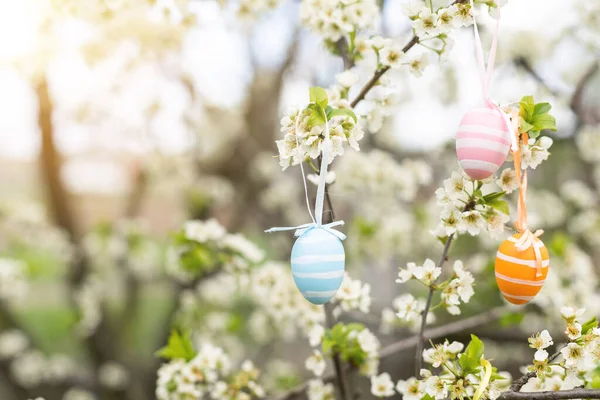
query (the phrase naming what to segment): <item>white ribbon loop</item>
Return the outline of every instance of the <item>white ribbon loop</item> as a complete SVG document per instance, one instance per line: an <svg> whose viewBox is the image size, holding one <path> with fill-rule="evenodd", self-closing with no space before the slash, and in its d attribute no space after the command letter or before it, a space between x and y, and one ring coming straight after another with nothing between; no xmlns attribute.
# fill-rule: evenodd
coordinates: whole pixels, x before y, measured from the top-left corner
<svg viewBox="0 0 600 400"><path fill-rule="evenodd" d="M539 247L534 244L539 241L538 237L543 234L543 230L537 230L534 234L527 228L522 234L515 244L515 248L519 251L524 251L531 247L534 251L536 264L536 277L540 277L543 276L542 272L543 262L541 252Z"/></svg>
<svg viewBox="0 0 600 400"><path fill-rule="evenodd" d="M294 227L277 227L271 228L265 231L267 233L282 231L295 230L295 236L298 237L310 230L316 228L322 228L342 240L346 239L346 235L333 229L332 227L344 225L344 221L336 221L323 225L322 222L324 202L325 198L326 180L331 148L331 142L329 132L329 126L327 121L325 121L325 137L322 144L322 153L319 179L315 204L315 214L314 219L309 206L308 210L313 222ZM302 166L303 162L301 160L300 164L307 203L309 203L308 197L308 193L304 171ZM299 147L298 139L296 135L297 145ZM295 129L298 130L298 121Z"/></svg>
<svg viewBox="0 0 600 400"><path fill-rule="evenodd" d="M319 225L316 223L309 223L294 227L278 227L270 228L264 232L269 233L283 231L295 230L294 236L298 237L302 235L310 230L317 228L321 228L332 234L341 240L346 239L346 235L332 228L336 226L344 225L344 221L336 221L323 225Z"/></svg>

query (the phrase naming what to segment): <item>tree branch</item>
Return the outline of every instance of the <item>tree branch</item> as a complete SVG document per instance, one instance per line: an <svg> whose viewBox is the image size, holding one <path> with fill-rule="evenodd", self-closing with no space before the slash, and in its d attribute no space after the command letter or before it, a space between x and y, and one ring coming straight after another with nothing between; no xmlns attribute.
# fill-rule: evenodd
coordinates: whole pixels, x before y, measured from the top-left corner
<svg viewBox="0 0 600 400"><path fill-rule="evenodd" d="M425 332L426 337L433 339L447 336L465 331L494 321L501 317L503 313L507 311L508 307L498 307L482 313L457 321L430 329ZM380 360L394 355L400 352L416 346L419 339L416 335L400 340L385 347L380 352ZM291 400L303 394L308 387L308 381L293 389L279 398L279 400ZM335 374L331 374L324 377L323 380L326 383L336 382L336 378Z"/></svg>
<svg viewBox="0 0 600 400"><path fill-rule="evenodd" d="M587 86L590 81L600 68L600 64L596 60L577 83L576 87L571 99L570 106L572 111L578 116L579 124L584 123L593 124L598 121L594 121L594 115L586 115L584 108L583 95L585 90ZM586 114L594 114L590 112Z"/></svg>
<svg viewBox="0 0 600 400"><path fill-rule="evenodd" d="M368 92L376 85L378 81L390 68L389 66L385 66L381 68L376 70L373 76L363 87L357 96L352 100L350 104L353 109L359 102L363 100ZM403 48L402 51L406 53L414 46L419 43L419 39L415 34ZM456 0L449 5L452 5L461 3L465 3L469 0Z"/></svg>
<svg viewBox="0 0 600 400"><path fill-rule="evenodd" d="M353 397L348 392L347 384L344 367L342 361L338 352L334 351L333 350L332 359L334 365L335 375L334 375L340 395L341 400L349 400ZM334 326L335 322L331 303L326 303L324 306L324 310L326 318L326 326L330 329Z"/></svg>
<svg viewBox="0 0 600 400"><path fill-rule="evenodd" d="M504 312L508 311L508 307L497 307L474 316L426 330L423 336L432 339L445 337L471 329L494 321L500 318ZM380 353L381 359L391 356L401 351L417 346L419 342L423 342L420 335L402 339L383 348Z"/></svg>
<svg viewBox="0 0 600 400"><path fill-rule="evenodd" d="M515 381L514 381L510 387L510 392L519 392L520 390L531 378L536 377L536 373L534 372L529 372L521 377ZM564 346L559 349L552 355L549 357L548 362L549 363L553 361L561 355L560 351L566 346Z"/></svg>
<svg viewBox="0 0 600 400"><path fill-rule="evenodd" d="M558 91L549 86L549 84L542 78L525 57L519 56L514 61L515 65L521 68L525 71L536 81L554 96L558 95Z"/></svg>
<svg viewBox="0 0 600 400"><path fill-rule="evenodd" d="M421 318L421 325L418 337L415 359L415 369L416 371L415 376L419 376L419 372L422 365L422 361L423 343L425 339L425 331L427 319L435 289L434 282L432 282L429 287L429 291L425 308L422 313ZM454 238L454 233L448 237L443 249L442 254L438 263L437 267L442 268L447 259L449 250Z"/></svg>
<svg viewBox="0 0 600 400"><path fill-rule="evenodd" d="M525 392L516 392L508 391L501 394L498 400L539 400L579 399L600 399L600 389L592 389L576 388L576 389L560 391Z"/></svg>

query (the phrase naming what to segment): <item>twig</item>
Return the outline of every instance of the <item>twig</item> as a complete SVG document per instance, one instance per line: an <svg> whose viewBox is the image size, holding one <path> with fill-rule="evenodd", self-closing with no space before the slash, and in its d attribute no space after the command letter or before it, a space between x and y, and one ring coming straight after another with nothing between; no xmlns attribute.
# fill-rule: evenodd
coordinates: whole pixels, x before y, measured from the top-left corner
<svg viewBox="0 0 600 400"><path fill-rule="evenodd" d="M498 307L471 317L429 329L424 332L424 336L431 339L445 337L492 322L500 318L504 312L509 309L505 307ZM419 336L412 336L408 338L402 339L383 348L380 353L381 359L397 354L398 352L412 348L423 342Z"/></svg>
<svg viewBox="0 0 600 400"><path fill-rule="evenodd" d="M519 392L522 387L532 378L536 376L536 372L529 372L521 377L515 381L514 381L510 387L510 392ZM548 362L549 363L553 361L561 355L560 351L564 348L564 346L559 349L554 354L549 357Z"/></svg>
<svg viewBox="0 0 600 400"><path fill-rule="evenodd" d="M509 308L503 307L499 307L487 311L477 315L427 330L424 334L429 338L437 338L444 337L477 327L497 320ZM417 345L418 340L418 336L412 336L400 340L385 347L380 352L380 360L394 355L400 352L411 348ZM291 400L303 394L308 389L308 382L305 382L277 399L282 400ZM326 376L322 380L326 383L336 382L336 377L334 373Z"/></svg>
<svg viewBox="0 0 600 400"><path fill-rule="evenodd" d="M415 368L416 372L415 375L418 376L422 365L422 361L423 343L425 339L425 330L427 321L427 317L430 309L433 296L435 289L434 283L432 282L429 287L429 291L425 308L422 313L421 318L421 326L420 328L415 356ZM442 268L448 256L448 252L451 244L454 238L454 233L448 237L443 249L442 254L438 263L437 267Z"/></svg>
<svg viewBox="0 0 600 400"><path fill-rule="evenodd" d="M335 373L335 378L340 395L341 400L348 400L350 399L348 391L346 378L343 364L338 351L333 351L332 360L334 365ZM330 302L324 305L327 327L331 329L335 323L332 306Z"/></svg>
<svg viewBox="0 0 600 400"><path fill-rule="evenodd" d="M555 96L558 94L558 90L553 89L539 74L533 67L525 57L519 56L514 61L515 65L516 65L524 70L536 81L546 89L550 93Z"/></svg>
<svg viewBox="0 0 600 400"><path fill-rule="evenodd" d="M348 42L345 38L341 38L334 44L341 57L343 62L344 70L348 70L354 66L354 61L348 51Z"/></svg>
<svg viewBox="0 0 600 400"><path fill-rule="evenodd" d="M378 81L390 68L389 66L385 66L377 70L376 70L373 76L363 87L357 96L351 101L350 105L354 108L359 102L363 100L368 92L376 85ZM419 39L415 34L403 48L402 51L406 53L419 42ZM451 5L467 2L469 0L457 0L453 2L452 1Z"/></svg>
<svg viewBox="0 0 600 400"><path fill-rule="evenodd" d="M587 86L590 81L600 68L599 62L594 62L591 66L577 83L575 90L572 96L570 104L571 110L575 113L578 118L578 124L587 123L592 124L597 121L592 121L592 118L586 115L584 108L583 99L583 94Z"/></svg>
<svg viewBox="0 0 600 400"><path fill-rule="evenodd" d="M576 389L560 391L525 392L516 392L508 391L501 394L498 400L519 400L523 399L532 400L547 400L570 399L600 399L600 389L590 389L576 388Z"/></svg>

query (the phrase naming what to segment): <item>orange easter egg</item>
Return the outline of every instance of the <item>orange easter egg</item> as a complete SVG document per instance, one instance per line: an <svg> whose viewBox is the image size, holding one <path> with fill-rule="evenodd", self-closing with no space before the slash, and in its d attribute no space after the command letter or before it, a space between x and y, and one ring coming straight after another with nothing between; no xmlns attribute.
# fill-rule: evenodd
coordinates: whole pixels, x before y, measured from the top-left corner
<svg viewBox="0 0 600 400"><path fill-rule="evenodd" d="M498 250L495 261L495 275L498 286L504 298L509 302L515 304L522 305L527 303L533 299L541 289L546 279L549 269L549 255L547 249L541 240L536 237L532 246L521 251L514 246L521 236L521 233L517 233L503 242ZM536 254L533 245L538 249L542 260L542 272L541 276L536 276L537 272Z"/></svg>

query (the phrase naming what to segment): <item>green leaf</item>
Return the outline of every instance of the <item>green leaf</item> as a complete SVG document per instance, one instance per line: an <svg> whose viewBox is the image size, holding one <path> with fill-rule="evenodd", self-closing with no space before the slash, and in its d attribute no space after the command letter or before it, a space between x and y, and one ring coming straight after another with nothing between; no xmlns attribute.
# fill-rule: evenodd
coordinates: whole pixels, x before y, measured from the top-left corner
<svg viewBox="0 0 600 400"><path fill-rule="evenodd" d="M549 114L541 114L537 115L534 115L530 121L534 128L534 130L540 131L546 129L550 130L555 131L557 130L555 117Z"/></svg>
<svg viewBox="0 0 600 400"><path fill-rule="evenodd" d="M586 322L582 325L582 334L584 335L586 334L594 328L598 326L598 322L595 316L593 318Z"/></svg>
<svg viewBox="0 0 600 400"><path fill-rule="evenodd" d="M459 358L459 363L463 372L464 376L470 373L476 373L477 369L480 365L479 360L474 358L475 357L470 356L465 353L466 354L462 354Z"/></svg>
<svg viewBox="0 0 600 400"><path fill-rule="evenodd" d="M533 139L537 138L540 134L540 131L538 130L530 130L528 134L529 136L529 138Z"/></svg>
<svg viewBox="0 0 600 400"><path fill-rule="evenodd" d="M492 381L499 380L506 380L507 378L495 372L493 374L492 372L491 379Z"/></svg>
<svg viewBox="0 0 600 400"><path fill-rule="evenodd" d="M319 87L310 87L309 90L310 98L310 102L318 105L322 108L324 109L327 107L328 103L328 99L326 91L323 88Z"/></svg>
<svg viewBox="0 0 600 400"><path fill-rule="evenodd" d="M533 96L524 96L519 103L520 105L520 116L526 121L527 121L534 115L535 109L535 104Z"/></svg>
<svg viewBox="0 0 600 400"><path fill-rule="evenodd" d="M308 125L312 126L324 124L326 121L326 115L322 107L317 104L313 103L312 103L307 106L307 109L311 110L311 114L308 120Z"/></svg>
<svg viewBox="0 0 600 400"><path fill-rule="evenodd" d="M547 114L551 109L552 107L549 103L545 102L541 103L535 104L533 115Z"/></svg>
<svg viewBox="0 0 600 400"><path fill-rule="evenodd" d="M167 346L164 347L156 352L156 356L170 360L178 359L182 359L186 361L190 361L196 356L196 352L194 350L189 332L181 333L177 330L173 330L168 340Z"/></svg>
<svg viewBox="0 0 600 400"><path fill-rule="evenodd" d="M522 117L520 117L519 130L520 133L526 133L530 131L530 130L534 128L534 126L529 123Z"/></svg>
<svg viewBox="0 0 600 400"><path fill-rule="evenodd" d="M510 214L508 202L498 199L493 199L495 200L489 201L487 203L488 205L493 208L507 215L509 215Z"/></svg>
<svg viewBox="0 0 600 400"><path fill-rule="evenodd" d="M501 198L507 193L504 191L500 191L502 192L496 192L488 194L484 196L483 195L483 199L487 204L487 202L496 200Z"/></svg>
<svg viewBox="0 0 600 400"><path fill-rule="evenodd" d="M471 335L471 341L467 347L464 353L471 357L475 359L479 362L479 361L483 355L484 351L484 345L482 341L476 336L472 334Z"/></svg>
<svg viewBox="0 0 600 400"><path fill-rule="evenodd" d="M351 109L345 108L340 108L336 109L333 109L327 113L327 119L330 120L334 117L340 116L344 116L351 117L354 121L354 123L357 123L357 119L356 115Z"/></svg>
<svg viewBox="0 0 600 400"><path fill-rule="evenodd" d="M509 327L518 325L523 321L525 314L522 312L515 312L513 313L507 313L502 316L499 320L500 325L503 327Z"/></svg>

